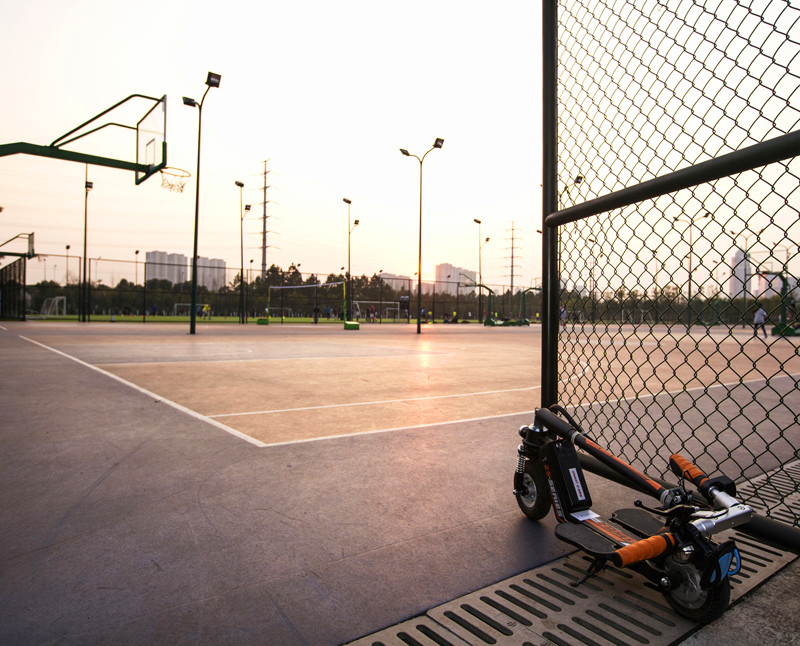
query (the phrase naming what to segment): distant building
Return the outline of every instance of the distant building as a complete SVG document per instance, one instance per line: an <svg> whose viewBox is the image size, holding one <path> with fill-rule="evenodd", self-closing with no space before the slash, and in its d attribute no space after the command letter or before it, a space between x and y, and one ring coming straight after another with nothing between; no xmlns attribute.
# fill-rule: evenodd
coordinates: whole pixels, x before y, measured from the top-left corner
<svg viewBox="0 0 800 646"><path fill-rule="evenodd" d="M729 295L731 299L739 299L752 298L755 296L751 291L751 284L753 273L753 266L747 253L743 250L737 249L731 264L731 276L729 285L730 291Z"/></svg>
<svg viewBox="0 0 800 646"><path fill-rule="evenodd" d="M383 273L381 275L384 284L392 289L398 291L406 291L410 290L411 278L406 276Z"/></svg>
<svg viewBox="0 0 800 646"><path fill-rule="evenodd" d="M160 251L151 251L146 253L145 276L147 280L158 279L167 280L174 284L183 283L187 281L187 270L188 258L182 254L177 254Z"/></svg>
<svg viewBox="0 0 800 646"><path fill-rule="evenodd" d="M436 288L437 293L446 293L456 295L458 290L469 289L478 282L477 277L477 273L448 263L444 263L436 266L435 274ZM462 290L457 293L465 293Z"/></svg>
<svg viewBox="0 0 800 646"><path fill-rule="evenodd" d="M159 251L146 252L146 280L157 279L167 280L174 284L182 284L191 280L191 269L188 258L182 254ZM224 260L198 257L197 280L198 285L204 286L211 291L217 291L226 284L226 264Z"/></svg>
<svg viewBox="0 0 800 646"><path fill-rule="evenodd" d="M226 285L226 264L224 260L198 257L198 275L197 279L198 285L204 286L210 291L217 291Z"/></svg>

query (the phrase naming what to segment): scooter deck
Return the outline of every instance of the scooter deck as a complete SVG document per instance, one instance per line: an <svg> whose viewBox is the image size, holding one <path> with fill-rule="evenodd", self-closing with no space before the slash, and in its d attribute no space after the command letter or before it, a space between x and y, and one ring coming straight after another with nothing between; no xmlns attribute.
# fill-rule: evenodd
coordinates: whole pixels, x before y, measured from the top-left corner
<svg viewBox="0 0 800 646"><path fill-rule="evenodd" d="M666 529L664 522L646 511L638 508L627 508L613 512L611 520L614 522L637 534L641 537L648 537L665 531Z"/></svg>
<svg viewBox="0 0 800 646"><path fill-rule="evenodd" d="M663 524L654 517L640 509L623 509L614 513L612 519L615 524L597 518L585 520L581 522L568 522L557 525L554 532L558 538L579 548L595 558L608 558L620 547L656 533L663 530Z"/></svg>

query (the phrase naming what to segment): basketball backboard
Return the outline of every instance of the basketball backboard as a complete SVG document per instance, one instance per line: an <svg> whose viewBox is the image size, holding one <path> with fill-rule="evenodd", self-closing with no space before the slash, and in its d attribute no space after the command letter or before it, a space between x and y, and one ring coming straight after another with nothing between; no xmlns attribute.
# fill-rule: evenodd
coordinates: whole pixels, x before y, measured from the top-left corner
<svg viewBox="0 0 800 646"><path fill-rule="evenodd" d="M166 125L166 95L158 98L135 94L117 103L45 146L21 142L0 145L0 157L15 154L28 154L109 167L133 171L136 185L140 184L167 166ZM113 127L132 130L136 133L134 150L129 159L91 154L72 150L67 150L64 146L104 129ZM147 110L135 125L100 120L111 112L131 101L143 101L147 103Z"/></svg>
<svg viewBox="0 0 800 646"><path fill-rule="evenodd" d="M136 171L136 184L139 184L147 179L153 174L166 166L167 155L166 150L166 96L164 96L138 121L136 129L136 161L139 166L147 167Z"/></svg>

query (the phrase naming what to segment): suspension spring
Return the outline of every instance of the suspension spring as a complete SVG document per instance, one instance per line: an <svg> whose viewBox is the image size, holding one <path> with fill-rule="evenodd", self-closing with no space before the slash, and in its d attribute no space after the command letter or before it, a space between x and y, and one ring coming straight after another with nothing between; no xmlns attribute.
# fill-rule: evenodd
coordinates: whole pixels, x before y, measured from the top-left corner
<svg viewBox="0 0 800 646"><path fill-rule="evenodd" d="M518 461L516 473L523 474L524 472L525 458L522 454L518 454Z"/></svg>

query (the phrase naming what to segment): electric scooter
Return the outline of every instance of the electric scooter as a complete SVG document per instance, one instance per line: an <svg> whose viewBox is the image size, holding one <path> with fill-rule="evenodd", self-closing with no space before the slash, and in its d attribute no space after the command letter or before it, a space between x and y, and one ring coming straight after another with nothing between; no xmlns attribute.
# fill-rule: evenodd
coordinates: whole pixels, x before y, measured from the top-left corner
<svg viewBox="0 0 800 646"><path fill-rule="evenodd" d="M546 517L552 507L557 522L554 535L589 555L593 560L585 575L572 585L578 585L607 567L614 566L636 570L658 587L674 610L690 620L706 623L720 616L730 604L730 577L740 571L741 559L734 540L714 541L712 535L750 521L753 509L737 500L735 483L725 475L710 478L688 460L675 453L669 459L670 470L681 479L678 487L667 487L651 479L594 442L562 407L554 406L549 409L536 409L533 425L520 427L521 444L518 449L518 463L514 478L514 493L521 510L530 519L536 521ZM596 458L639 489L659 501L660 507L649 507L637 500L632 508L617 510L607 521L591 510L592 501L575 447ZM695 485L701 497L683 487L687 479Z"/></svg>

